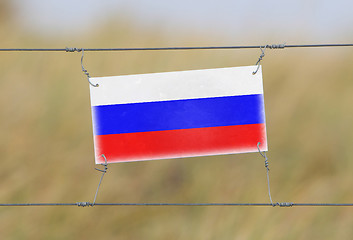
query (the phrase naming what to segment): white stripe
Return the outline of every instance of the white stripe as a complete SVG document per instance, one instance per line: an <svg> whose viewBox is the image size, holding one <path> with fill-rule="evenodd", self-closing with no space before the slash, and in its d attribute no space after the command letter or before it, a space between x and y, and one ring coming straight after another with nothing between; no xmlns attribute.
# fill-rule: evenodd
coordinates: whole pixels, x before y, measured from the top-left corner
<svg viewBox="0 0 353 240"><path fill-rule="evenodd" d="M93 106L117 104L146 102L200 98L256 94L263 94L262 72L261 67L255 76L251 73L256 69L256 66L247 66L245 67L221 68L213 69L185 71L145 74L107 77L99 77L90 79L93 84L99 84L99 87L90 86L91 98L91 105Z"/></svg>

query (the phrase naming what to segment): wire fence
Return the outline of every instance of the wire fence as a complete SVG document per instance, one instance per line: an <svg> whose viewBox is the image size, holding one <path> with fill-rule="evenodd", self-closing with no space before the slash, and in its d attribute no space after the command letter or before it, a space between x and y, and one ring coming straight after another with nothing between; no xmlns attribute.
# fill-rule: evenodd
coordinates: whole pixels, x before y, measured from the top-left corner
<svg viewBox="0 0 353 240"><path fill-rule="evenodd" d="M270 190L269 175L268 160L265 153L261 153L259 148L259 152L265 159L265 165L267 172L268 194L269 192L270 203L96 203L97 194L104 175L107 169L107 164L102 164L105 168L104 170L96 169L99 171L103 172L93 202L59 203L0 203L0 207L33 207L72 206L83 207L106 206L144 206L157 207L161 206L178 207L189 207L193 206L206 207L215 206L224 207L228 206L229 207L353 207L353 203L305 203L283 202L272 202ZM257 66L263 58L265 49L305 48L336 47L353 47L353 43L349 43L347 44L319 44L289 45L283 44L261 45L239 46L221 46L175 47L163 47L129 48L68 48L70 47L62 48L0 48L0 52L82 52L81 65L82 65L83 55L84 51L162 51L185 50L220 50L243 49L261 49L263 56L262 55L257 63ZM82 66L82 70L87 72ZM86 74L89 80L89 75Z"/></svg>

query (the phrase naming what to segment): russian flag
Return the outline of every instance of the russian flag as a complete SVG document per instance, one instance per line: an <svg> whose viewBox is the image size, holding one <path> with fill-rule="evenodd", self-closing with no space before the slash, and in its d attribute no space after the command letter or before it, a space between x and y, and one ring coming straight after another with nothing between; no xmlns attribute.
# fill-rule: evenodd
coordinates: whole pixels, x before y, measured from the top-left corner
<svg viewBox="0 0 353 240"><path fill-rule="evenodd" d="M90 86L94 140L96 164L103 163L104 159L100 155L105 155L109 163L200 156L241 153L258 151L256 143L261 142L260 149L267 152L267 145L264 104L262 76L261 69L253 76L254 66L239 67L186 71L94 78L90 80L99 87Z"/></svg>

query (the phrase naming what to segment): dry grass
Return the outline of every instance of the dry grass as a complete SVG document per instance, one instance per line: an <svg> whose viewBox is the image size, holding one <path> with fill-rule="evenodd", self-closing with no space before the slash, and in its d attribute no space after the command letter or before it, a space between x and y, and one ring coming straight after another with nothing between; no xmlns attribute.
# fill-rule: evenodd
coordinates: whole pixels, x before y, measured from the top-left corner
<svg viewBox="0 0 353 240"><path fill-rule="evenodd" d="M88 84L80 70L79 53L0 53L0 97L1 109L0 113L1 189L0 196L1 202L65 202L92 201L100 174L94 170L93 148ZM274 201L313 202L353 202L353 194L351 188L353 163L351 148L353 141L353 112L352 49L319 49L268 51L263 63L263 69L272 189ZM106 207L84 208L71 207L11 208L2 207L0 217L0 235L2 239L347 239L353 234L351 208L281 208L181 207ZM111 165L102 185L98 198L98 202L268 202L263 158L256 154L239 155L115 164ZM85 66L92 76L99 76L250 65L258 59L259 51L193 51L169 52L86 53ZM19 31L9 32L6 24L0 25L3 47L26 47L81 46L85 47L136 46L166 46L171 43L159 32L135 32L132 25L103 28L97 37L91 35L83 36L80 40L68 42L51 39L42 39ZM186 36L174 41L174 45L196 45L217 44L217 41L193 36Z"/></svg>

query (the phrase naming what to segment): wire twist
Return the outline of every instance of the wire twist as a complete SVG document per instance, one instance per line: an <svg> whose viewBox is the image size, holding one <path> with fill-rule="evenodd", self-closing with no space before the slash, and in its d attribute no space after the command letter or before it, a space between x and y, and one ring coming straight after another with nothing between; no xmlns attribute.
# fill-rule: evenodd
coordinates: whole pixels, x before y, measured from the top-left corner
<svg viewBox="0 0 353 240"><path fill-rule="evenodd" d="M67 52L79 52L83 51L83 48L72 48L66 47L65 50Z"/></svg>
<svg viewBox="0 0 353 240"><path fill-rule="evenodd" d="M83 72L87 77L87 79L90 85L94 87L98 87L100 85L98 84L93 84L90 80L90 76L87 70L84 68L83 63L84 54L84 50L83 48L79 50L79 51L82 51L81 62L81 67ZM73 51L76 51L74 50L78 51L78 50L77 48L73 48ZM71 48L70 50L72 50Z"/></svg>
<svg viewBox="0 0 353 240"><path fill-rule="evenodd" d="M265 51L268 46L267 44L264 48L263 50L261 46L260 48L261 52L261 54L258 60L255 65L257 66L257 69L251 74L255 75L258 71L260 67L260 64L262 60L265 55Z"/></svg>
<svg viewBox="0 0 353 240"><path fill-rule="evenodd" d="M270 186L269 172L269 170L270 172L268 159L265 152L261 152L260 147L259 149L259 144L260 146L261 142L258 142L257 145L258 150L261 155L265 160L265 165L267 176L268 193L269 197L271 203L274 207L278 205L279 207L280 205L280 203L276 203L274 204L272 200Z"/></svg>
<svg viewBox="0 0 353 240"><path fill-rule="evenodd" d="M75 204L79 207L84 207L93 206L93 204L89 202L78 202Z"/></svg>
<svg viewBox="0 0 353 240"><path fill-rule="evenodd" d="M273 49L284 49L286 47L285 43L281 44L278 44L266 45L266 48Z"/></svg>
<svg viewBox="0 0 353 240"><path fill-rule="evenodd" d="M265 55L265 52L266 48L271 49L284 49L286 47L285 43L283 44L274 44L270 45L260 46L261 54L258 60L255 65L257 66L257 69L251 74L255 75L258 71L260 67L260 64L263 59Z"/></svg>
<svg viewBox="0 0 353 240"><path fill-rule="evenodd" d="M280 203L278 202L274 205L273 206L277 205L275 206L284 207L290 207L294 206L294 203L292 202L284 202Z"/></svg>
<svg viewBox="0 0 353 240"><path fill-rule="evenodd" d="M104 154L102 154L103 159L104 157L105 162L106 163L100 164L104 166L104 167L103 171L102 169L94 168L98 171L102 172L102 175L96 191L96 193L92 204L90 205L92 206L96 205L95 204L99 189L104 176L107 171L108 167L107 167L108 165L107 160Z"/></svg>

